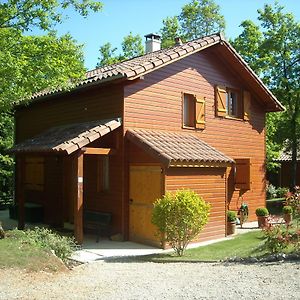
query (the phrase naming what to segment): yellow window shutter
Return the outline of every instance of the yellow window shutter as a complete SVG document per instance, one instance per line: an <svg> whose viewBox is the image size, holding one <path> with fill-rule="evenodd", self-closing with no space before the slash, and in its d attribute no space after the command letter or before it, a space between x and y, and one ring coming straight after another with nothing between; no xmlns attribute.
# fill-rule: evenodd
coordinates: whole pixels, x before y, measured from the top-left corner
<svg viewBox="0 0 300 300"><path fill-rule="evenodd" d="M226 100L227 94L226 87L218 86L216 86L215 89L216 113L216 115L222 117L226 116Z"/></svg>
<svg viewBox="0 0 300 300"><path fill-rule="evenodd" d="M246 190L250 190L251 182L251 175L250 168L251 164L250 162L250 158L238 158L240 159L235 159L235 166L236 170L235 175L235 188L237 189Z"/></svg>
<svg viewBox="0 0 300 300"><path fill-rule="evenodd" d="M246 91L243 91L243 97L244 113L244 120L249 121L250 117L251 98L251 96L250 92Z"/></svg>
<svg viewBox="0 0 300 300"><path fill-rule="evenodd" d="M195 96L196 100L195 104L196 106L196 110L195 108L196 114L196 122L195 127L198 129L204 129L205 127L205 97L200 96L197 95Z"/></svg>

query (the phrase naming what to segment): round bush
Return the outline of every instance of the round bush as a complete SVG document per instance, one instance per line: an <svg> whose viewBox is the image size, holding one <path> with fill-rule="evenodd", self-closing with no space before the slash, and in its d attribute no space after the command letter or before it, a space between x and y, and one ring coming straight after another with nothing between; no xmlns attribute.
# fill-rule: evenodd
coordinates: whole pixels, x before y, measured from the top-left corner
<svg viewBox="0 0 300 300"><path fill-rule="evenodd" d="M168 242L178 255L182 256L189 242L195 238L200 232L208 220L210 205L203 200L198 194L190 190L180 190L175 193L168 193L154 203L154 206L152 218L152 223L158 227L159 235L163 242Z"/></svg>
<svg viewBox="0 0 300 300"><path fill-rule="evenodd" d="M227 220L230 222L235 222L237 218L237 215L235 211L233 211L229 210L228 212L227 210Z"/></svg>
<svg viewBox="0 0 300 300"><path fill-rule="evenodd" d="M256 211L256 216L268 216L269 214L269 213L268 209L264 207L259 207L261 208L257 208Z"/></svg>
<svg viewBox="0 0 300 300"><path fill-rule="evenodd" d="M290 206L284 206L282 210L283 214L292 214L293 212L293 208Z"/></svg>

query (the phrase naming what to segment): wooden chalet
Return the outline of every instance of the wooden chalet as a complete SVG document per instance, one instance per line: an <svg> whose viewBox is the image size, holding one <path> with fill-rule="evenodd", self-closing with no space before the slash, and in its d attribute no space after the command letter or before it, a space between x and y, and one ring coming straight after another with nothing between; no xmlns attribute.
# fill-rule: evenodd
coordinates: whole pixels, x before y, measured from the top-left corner
<svg viewBox="0 0 300 300"><path fill-rule="evenodd" d="M283 111L283 107L226 40L218 33L169 48L152 52L126 61L87 72L86 79L70 91L40 92L28 106L19 106L15 112L16 125L15 136L16 144L13 149L16 159L16 201L19 207L19 227L24 227L24 203L29 202L41 204L44 211L44 222L57 226L62 226L67 223L74 224L75 237L81 244L85 227L83 216L84 210L112 213L111 234L120 233L126 239L154 245L158 245L154 227L151 223L152 203L168 191L187 188L195 191L212 205L209 221L198 240L206 240L226 236L226 209L238 209L243 201L249 205L250 220L254 220L256 207L265 205L265 120L267 112ZM158 45L160 37L148 35L147 43Z"/></svg>

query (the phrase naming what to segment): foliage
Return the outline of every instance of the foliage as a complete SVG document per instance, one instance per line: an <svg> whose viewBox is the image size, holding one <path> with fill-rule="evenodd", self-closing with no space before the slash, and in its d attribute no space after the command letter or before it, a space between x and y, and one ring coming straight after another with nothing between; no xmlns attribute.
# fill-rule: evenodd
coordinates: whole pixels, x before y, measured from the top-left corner
<svg viewBox="0 0 300 300"><path fill-rule="evenodd" d="M48 250L39 247L35 244L30 241L27 235L26 231L12 230L6 232L6 238L1 240L0 241L0 268L16 268L25 269L28 271L54 271L65 270L64 264L55 256Z"/></svg>
<svg viewBox="0 0 300 300"><path fill-rule="evenodd" d="M76 247L74 238L62 236L56 233L49 229L36 227L35 229L25 231L26 239L32 244L44 249L54 251L55 255L63 260L66 260L72 254Z"/></svg>
<svg viewBox="0 0 300 300"><path fill-rule="evenodd" d="M285 206L283 206L282 211L284 214L292 214L293 212L293 208L291 206L287 205Z"/></svg>
<svg viewBox="0 0 300 300"><path fill-rule="evenodd" d="M287 251L289 252L296 251L296 252L300 250L300 232L299 228L297 228L289 226L284 227L279 225L275 225L277 226L270 227L263 230L265 238L266 238L264 246L266 249L272 253L284 252Z"/></svg>
<svg viewBox="0 0 300 300"><path fill-rule="evenodd" d="M130 34L124 37L122 44L122 52L123 50L122 60L126 60L135 57L140 56L144 54L144 47L143 45L141 36L137 34L138 35L133 35L131 31Z"/></svg>
<svg viewBox="0 0 300 300"><path fill-rule="evenodd" d="M225 21L224 17L220 13L220 7L212 0L191 0L190 2L182 7L181 13L177 16L169 17L163 20L163 26L160 31L162 36L162 47L164 48L169 47L174 45L174 38L180 36L183 41L186 41L198 38L210 34L225 30Z"/></svg>
<svg viewBox="0 0 300 300"><path fill-rule="evenodd" d="M13 179L13 159L6 153L13 143L13 120L14 106L20 103L24 104L28 103L30 96L36 92L45 89L68 88L84 76L85 71L83 60L82 46L77 44L75 40L68 34L60 37L52 30L56 24L63 21L63 13L66 8L73 8L85 17L89 11L99 11L102 6L101 2L88 0L46 0L39 1L35 0L9 0L0 2L0 129L0 201L12 197ZM35 28L45 31L44 36L32 36L23 34Z"/></svg>
<svg viewBox="0 0 300 300"><path fill-rule="evenodd" d="M142 43L142 39L140 35L133 35L131 31L130 34L124 37L121 45L122 47L122 52L121 54L117 54L118 49L117 48L113 48L111 44L110 43L106 43L100 47L99 51L100 55L96 67L102 67L107 65L111 65L119 62L125 60L138 56L143 55L144 53L144 48Z"/></svg>
<svg viewBox="0 0 300 300"><path fill-rule="evenodd" d="M108 42L101 46L99 50L100 54L100 57L97 59L99 60L96 66L97 67L114 64L118 62L119 61L119 57L115 55L117 48L112 48L112 47L111 43Z"/></svg>
<svg viewBox="0 0 300 300"><path fill-rule="evenodd" d="M213 33L224 30L225 28L225 21L224 17L220 13L220 7L212 0L192 0L191 2L183 6L181 12L179 16L179 20L181 25L181 31L185 40L190 40L198 38Z"/></svg>
<svg viewBox="0 0 300 300"><path fill-rule="evenodd" d="M179 190L174 194L168 193L154 203L154 206L152 220L153 224L157 226L159 232L163 235L162 240L168 242L179 256L182 256L189 242L193 240L200 232L208 220L210 205L207 203L193 191L189 190Z"/></svg>
<svg viewBox="0 0 300 300"><path fill-rule="evenodd" d="M287 187L278 187L277 190L277 197L281 198L286 196L289 190Z"/></svg>
<svg viewBox="0 0 300 300"><path fill-rule="evenodd" d="M235 211L229 211L231 210L227 211L227 220L230 222L235 222L237 218L237 215Z"/></svg>
<svg viewBox="0 0 300 300"><path fill-rule="evenodd" d="M284 7L275 2L274 6L265 4L263 9L258 10L258 19L261 25L259 26L250 21L244 21L241 25L244 31L232 42L234 46L250 65L262 78L275 95L286 107L286 111L277 115L268 116L267 121L267 166L270 171L277 167L272 160L278 156L279 150L283 148L283 143L286 142L288 150L292 151L292 170L291 168L292 179L291 186L295 186L296 172L297 142L300 136L300 84L299 80L300 64L299 56L300 42L299 38L300 32L300 23L295 20L294 16L290 13L284 13Z"/></svg>
<svg viewBox="0 0 300 300"><path fill-rule="evenodd" d="M289 189L285 187L279 187L277 189L274 185L270 184L268 184L266 190L266 195L267 199L281 198L285 197L288 192Z"/></svg>
<svg viewBox="0 0 300 300"><path fill-rule="evenodd" d="M271 184L268 184L266 190L266 195L267 199L272 199L277 197L277 191L275 186Z"/></svg>
<svg viewBox="0 0 300 300"><path fill-rule="evenodd" d="M269 213L268 209L264 207L259 207L261 208L257 208L256 211L256 216L268 216L269 214Z"/></svg>
<svg viewBox="0 0 300 300"><path fill-rule="evenodd" d="M167 17L167 18L163 20L163 26L160 31L161 35L161 42L162 40L161 47L163 48L167 48L175 45L175 37L179 37L180 35L180 27L178 19L179 18L175 16L173 17Z"/></svg>
<svg viewBox="0 0 300 300"><path fill-rule="evenodd" d="M25 31L32 29L33 27L42 29L43 30L50 30L57 23L61 23L63 20L63 16L62 11L68 8L72 7L83 16L86 17L91 9L95 12L102 9L102 3L98 1L86 0L15 0L8 0L0 2L0 28L13 28L18 30Z"/></svg>
<svg viewBox="0 0 300 300"><path fill-rule="evenodd" d="M297 220L297 224L299 225L300 217L300 187L298 186L296 186L293 192L289 192L287 195L286 200L286 205L291 206L293 210L293 217Z"/></svg>

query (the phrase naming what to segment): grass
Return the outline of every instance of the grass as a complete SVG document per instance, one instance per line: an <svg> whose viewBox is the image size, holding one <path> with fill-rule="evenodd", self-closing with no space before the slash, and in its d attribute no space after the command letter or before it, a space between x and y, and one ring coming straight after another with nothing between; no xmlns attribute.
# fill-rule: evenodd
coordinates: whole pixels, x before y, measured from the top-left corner
<svg viewBox="0 0 300 300"><path fill-rule="evenodd" d="M0 268L11 268L24 269L28 271L38 271L43 270L52 272L65 270L66 268L62 262L55 256L49 251L47 251L29 243L24 239L23 240L24 235L20 232L15 231L10 233L8 230L6 238L0 240Z"/></svg>
<svg viewBox="0 0 300 300"><path fill-rule="evenodd" d="M191 249L186 250L185 255L181 257L179 257L174 254L169 254L157 255L150 257L150 260L155 261L166 261L170 260L175 261L217 261L226 259L232 257L239 257L243 258L251 256L255 256L257 257L265 255L266 251L261 249L263 242L263 233L260 231L254 231L243 234L237 236L233 239L224 241L209 245Z"/></svg>

